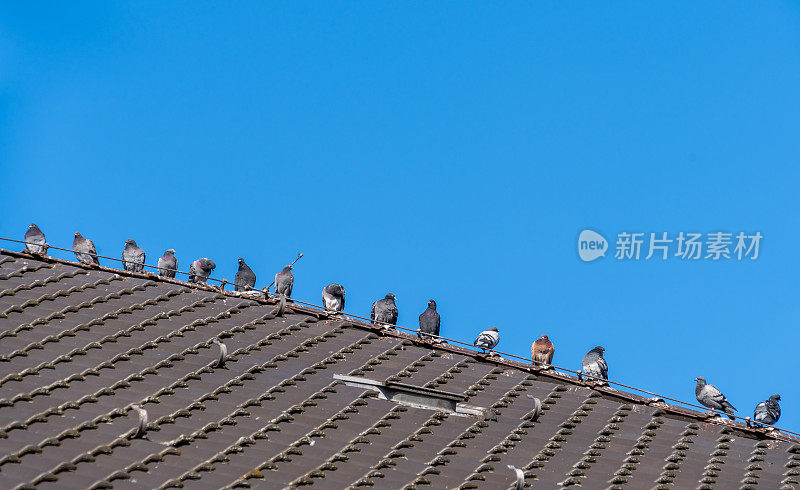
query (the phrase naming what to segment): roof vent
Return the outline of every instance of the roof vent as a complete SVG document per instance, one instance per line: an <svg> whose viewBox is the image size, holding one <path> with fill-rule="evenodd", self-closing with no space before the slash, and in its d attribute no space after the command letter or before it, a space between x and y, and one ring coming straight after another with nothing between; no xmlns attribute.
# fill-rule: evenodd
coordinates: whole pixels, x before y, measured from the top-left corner
<svg viewBox="0 0 800 490"><path fill-rule="evenodd" d="M334 374L332 378L342 381L347 385L356 387L376 392L378 398L413 407L447 412L459 416L484 417L488 409L463 403L468 399L465 395L392 381L384 382L366 378Z"/></svg>

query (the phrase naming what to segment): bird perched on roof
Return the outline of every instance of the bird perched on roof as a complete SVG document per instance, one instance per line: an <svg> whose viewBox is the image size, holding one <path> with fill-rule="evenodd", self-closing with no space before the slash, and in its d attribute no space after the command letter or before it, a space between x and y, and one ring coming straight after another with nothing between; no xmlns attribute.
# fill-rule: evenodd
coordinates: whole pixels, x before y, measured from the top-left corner
<svg viewBox="0 0 800 490"><path fill-rule="evenodd" d="M26 249L31 252L36 253L45 253L45 236L41 230L39 229L37 225L33 223L29 225L29 229L25 232L24 240L26 244Z"/></svg>
<svg viewBox="0 0 800 490"><path fill-rule="evenodd" d="M585 374L599 379L601 384L604 380L608 381L608 367L606 361L603 356L605 351L604 347L600 346L596 346L585 355L582 360L582 369Z"/></svg>
<svg viewBox="0 0 800 490"><path fill-rule="evenodd" d="M291 298L294 277L291 271L294 267L291 265L286 265L282 270L275 275L275 290L277 294L284 295Z"/></svg>
<svg viewBox="0 0 800 490"><path fill-rule="evenodd" d="M779 420L781 413L779 402L781 399L780 395L776 394L771 396L765 401L760 403L755 407L753 419L757 422L767 425L774 425Z"/></svg>
<svg viewBox="0 0 800 490"><path fill-rule="evenodd" d="M174 249L167 249L158 261L157 265L158 269L158 275L162 277L173 278L175 277L178 266L177 260L174 255L175 253Z"/></svg>
<svg viewBox="0 0 800 490"><path fill-rule="evenodd" d="M214 270L216 266L214 262L207 258L202 258L194 261L190 266L189 282L194 283L205 283L213 270Z"/></svg>
<svg viewBox="0 0 800 490"><path fill-rule="evenodd" d="M244 259L240 257L238 260L239 267L237 272L235 275L235 291L249 291L254 287L256 280L256 276L250 267L245 263Z"/></svg>
<svg viewBox="0 0 800 490"><path fill-rule="evenodd" d="M145 251L139 247L133 239L128 239L125 243L125 247L122 254L123 266L126 271L135 272L142 272L145 259Z"/></svg>
<svg viewBox="0 0 800 490"><path fill-rule="evenodd" d="M736 418L731 415L737 411L727 400L725 396L714 386L706 383L705 378L701 377L695 378L696 384L695 391L698 402L707 407L725 412L732 421Z"/></svg>
<svg viewBox="0 0 800 490"><path fill-rule="evenodd" d="M425 334L435 335L438 336L440 331L440 316L437 311L437 306L435 301L432 299L428 301L428 307L419 317L419 324L420 328L419 333L419 337L423 339L427 337Z"/></svg>
<svg viewBox="0 0 800 490"><path fill-rule="evenodd" d="M323 288L322 292L323 304L326 310L334 312L339 312L343 311L345 304L345 290L343 286L337 283L332 283Z"/></svg>
<svg viewBox="0 0 800 490"><path fill-rule="evenodd" d="M73 250L78 261L84 264L99 264L99 258L98 258L95 246L91 240L85 238L78 232L74 233Z"/></svg>
<svg viewBox="0 0 800 490"><path fill-rule="evenodd" d="M374 323L383 323L392 325L396 324L398 316L398 310L395 303L395 295L392 293L388 293L384 298L374 302L371 309L371 318Z"/></svg>
<svg viewBox="0 0 800 490"><path fill-rule="evenodd" d="M554 345L549 339L547 335L542 335L542 337L536 340L531 347L531 352L532 360L536 363L542 364L548 367L552 362L554 354Z"/></svg>
<svg viewBox="0 0 800 490"><path fill-rule="evenodd" d="M499 343L499 330L495 327L491 327L486 330L480 333L474 342L474 346L478 347L484 350L484 351L488 350L491 352Z"/></svg>

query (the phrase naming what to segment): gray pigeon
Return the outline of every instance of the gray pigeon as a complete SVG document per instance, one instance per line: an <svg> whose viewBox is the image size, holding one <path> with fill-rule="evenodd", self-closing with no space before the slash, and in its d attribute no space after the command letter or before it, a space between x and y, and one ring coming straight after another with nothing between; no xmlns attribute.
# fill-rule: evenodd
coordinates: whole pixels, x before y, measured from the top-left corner
<svg viewBox="0 0 800 490"><path fill-rule="evenodd" d="M125 247L122 254L123 266L126 271L135 272L142 272L145 259L145 253L136 243L133 239L127 239L125 245Z"/></svg>
<svg viewBox="0 0 800 490"><path fill-rule="evenodd" d="M331 283L322 290L323 304L326 310L334 312L339 312L343 311L345 304L345 290L343 286L337 283Z"/></svg>
<svg viewBox="0 0 800 490"><path fill-rule="evenodd" d="M235 291L248 291L254 288L256 280L256 276L250 267L245 263L244 259L240 257L238 260L239 268L235 276Z"/></svg>
<svg viewBox="0 0 800 490"><path fill-rule="evenodd" d="M437 306L435 300L429 300L427 309L419 316L419 322L420 330L419 334L420 338L426 338L426 334L434 335L438 336L440 331L440 316L436 309Z"/></svg>
<svg viewBox="0 0 800 490"><path fill-rule="evenodd" d="M694 379L697 382L695 390L697 400L706 407L725 412L732 421L736 419L731 415L737 411L727 400L725 396L714 386L706 383L705 377L698 377Z"/></svg>
<svg viewBox="0 0 800 490"><path fill-rule="evenodd" d="M202 258L194 261L190 266L189 282L194 283L205 283L213 270L214 270L216 266L214 262L207 258Z"/></svg>
<svg viewBox="0 0 800 490"><path fill-rule="evenodd" d="M177 260L174 255L175 253L174 249L167 249L161 259L160 257L157 264L158 270L158 275L162 277L175 278L176 273L178 266Z"/></svg>
<svg viewBox="0 0 800 490"><path fill-rule="evenodd" d="M85 238L78 232L74 233L73 250L78 261L84 264L99 264L99 258L98 258L95 246L91 240Z"/></svg>
<svg viewBox="0 0 800 490"><path fill-rule="evenodd" d="M286 265L280 272L275 275L275 290L277 294L284 295L291 298L294 277L291 271L293 269L293 265Z"/></svg>
<svg viewBox="0 0 800 490"><path fill-rule="evenodd" d="M596 346L585 355L582 360L582 367L584 374L597 378L602 381L603 380L608 380L608 365L603 357L605 350L603 346Z"/></svg>
<svg viewBox="0 0 800 490"><path fill-rule="evenodd" d="M384 299L378 300L373 303L371 311L371 318L374 323L382 323L392 325L396 324L398 316L398 310L395 303L395 295L391 293L387 293Z"/></svg>
<svg viewBox="0 0 800 490"><path fill-rule="evenodd" d="M479 334L475 341L473 345L482 349L492 351L499 343L499 330L495 327L490 327L489 329L485 330Z"/></svg>
<svg viewBox="0 0 800 490"><path fill-rule="evenodd" d="M45 236L41 230L39 229L37 225L32 223L29 227L25 234L25 242L28 251L35 253L45 253Z"/></svg>
<svg viewBox="0 0 800 490"><path fill-rule="evenodd" d="M774 425L779 420L781 413L779 402L781 399L780 395L774 394L767 400L758 404L755 409L753 418L756 422L767 425Z"/></svg>

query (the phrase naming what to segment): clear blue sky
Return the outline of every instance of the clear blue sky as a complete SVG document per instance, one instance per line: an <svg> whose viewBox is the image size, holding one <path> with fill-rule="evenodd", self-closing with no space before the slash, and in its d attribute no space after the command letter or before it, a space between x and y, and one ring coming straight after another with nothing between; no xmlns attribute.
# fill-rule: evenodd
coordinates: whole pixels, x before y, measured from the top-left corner
<svg viewBox="0 0 800 490"><path fill-rule="evenodd" d="M119 256L126 238L136 238L153 264L166 248L175 248L182 268L204 255L217 261L216 275L232 279L240 255L254 268L261 287L300 251L306 254L296 267L295 297L319 303L322 286L333 281L346 285L348 311L368 316L371 303L390 291L397 295L401 324L415 326L430 297L438 301L444 335L471 341L479 331L493 324L501 329L501 350L528 356L531 341L546 332L556 344L555 364L577 369L586 350L604 344L613 379L693 402L696 375L718 386L744 416L773 392L783 395L783 427L800 431L798 360L798 181L800 177L800 7L794 2L531 3L385 2L237 2L232 5L161 2L126 5L7 2L0 9L0 236L21 238L29 222L38 222L52 245L70 246L75 230L94 240L100 253ZM589 264L578 260L576 239L586 226L613 240L618 232L761 232L764 237L757 261L615 261L611 255Z"/></svg>

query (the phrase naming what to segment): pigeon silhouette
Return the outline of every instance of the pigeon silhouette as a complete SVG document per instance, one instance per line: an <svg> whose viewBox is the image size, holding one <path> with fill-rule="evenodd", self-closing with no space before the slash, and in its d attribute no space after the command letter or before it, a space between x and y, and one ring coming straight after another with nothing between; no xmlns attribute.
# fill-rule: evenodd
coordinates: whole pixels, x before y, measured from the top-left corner
<svg viewBox="0 0 800 490"><path fill-rule="evenodd" d="M695 391L698 402L707 407L725 412L731 420L735 420L735 418L732 414L737 411L727 400L725 396L714 386L707 383L704 377L695 377L696 385Z"/></svg>
<svg viewBox="0 0 800 490"><path fill-rule="evenodd" d="M343 311L345 304L345 290L343 286L337 283L331 283L324 288L322 292L323 304L326 310L334 312L339 312Z"/></svg>
<svg viewBox="0 0 800 490"><path fill-rule="evenodd" d="M250 267L245 263L244 259L240 257L238 260L239 267L237 272L235 275L235 291L249 291L255 286L256 276Z"/></svg>
<svg viewBox="0 0 800 490"><path fill-rule="evenodd" d="M74 233L73 250L78 261L84 264L90 265L93 264L99 264L99 258L98 258L95 246L91 240L85 238L78 232Z"/></svg>
<svg viewBox="0 0 800 490"><path fill-rule="evenodd" d="M25 232L24 240L26 244L26 249L31 252L40 254L45 252L45 236L41 230L39 229L37 225L33 223L29 225L29 229Z"/></svg>
<svg viewBox="0 0 800 490"><path fill-rule="evenodd" d="M160 257L157 264L158 270L158 275L162 277L175 278L176 273L178 266L177 260L174 255L175 253L174 249L167 249L161 259Z"/></svg>
<svg viewBox="0 0 800 490"><path fill-rule="evenodd" d="M136 243L133 239L127 239L125 245L122 255L123 263L123 267L126 271L135 272L142 272L145 261L145 253Z"/></svg>

